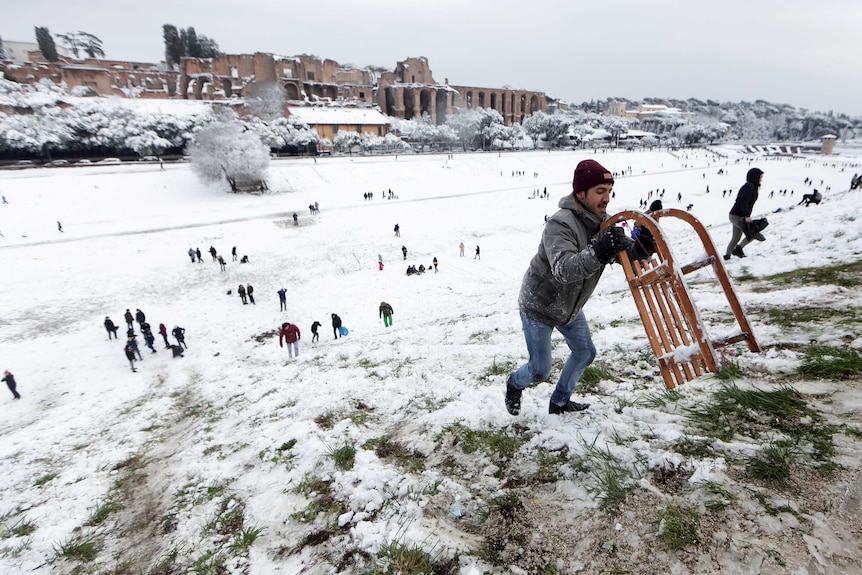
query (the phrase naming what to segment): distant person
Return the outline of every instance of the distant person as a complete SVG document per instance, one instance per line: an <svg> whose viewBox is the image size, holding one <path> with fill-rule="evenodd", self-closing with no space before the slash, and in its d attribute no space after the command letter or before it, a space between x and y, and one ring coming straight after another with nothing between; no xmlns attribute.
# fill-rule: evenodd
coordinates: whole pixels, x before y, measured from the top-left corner
<svg viewBox="0 0 862 575"><path fill-rule="evenodd" d="M333 313L331 315L331 321L335 340L342 336L341 335L340 330L342 326L342 320L337 314Z"/></svg>
<svg viewBox="0 0 862 575"><path fill-rule="evenodd" d="M124 318L127 324L127 329L132 329L133 327L134 317L128 308L127 308L124 314Z"/></svg>
<svg viewBox="0 0 862 575"><path fill-rule="evenodd" d="M319 321L314 321L311 326L311 331L313 335L312 340L312 342L316 342L320 339L319 338L318 328L322 326L322 325Z"/></svg>
<svg viewBox="0 0 862 575"><path fill-rule="evenodd" d="M174 326L171 333L177 341L182 347L187 348L184 337L185 329L178 326Z"/></svg>
<svg viewBox="0 0 862 575"><path fill-rule="evenodd" d="M168 339L168 335L166 326L164 323L160 323L159 328L159 334L162 336L165 343L166 348L170 348L172 346L171 345Z"/></svg>
<svg viewBox="0 0 862 575"><path fill-rule="evenodd" d="M105 316L104 325L107 332L110 340L112 335L114 339L117 339L117 334L118 328L110 318L109 316Z"/></svg>
<svg viewBox="0 0 862 575"><path fill-rule="evenodd" d="M284 322L279 333L279 343L280 347L283 347L283 340L287 345L288 353L291 358L299 355L298 343L301 338L300 330L296 325L288 322Z"/></svg>
<svg viewBox="0 0 862 575"><path fill-rule="evenodd" d="M217 259L217 260L220 266L220 268L222 272L226 271L226 263L222 256L218 254Z"/></svg>
<svg viewBox="0 0 862 575"><path fill-rule="evenodd" d="M189 248L188 252L189 258L190 256L191 263L195 263L196 257L196 253L194 249L193 248Z"/></svg>
<svg viewBox="0 0 862 575"><path fill-rule="evenodd" d="M460 257L464 257L465 247L464 243L462 241L459 245L459 253Z"/></svg>
<svg viewBox="0 0 862 575"><path fill-rule="evenodd" d="M400 228L399 224L396 223L394 227L395 236L398 237L400 237Z"/></svg>
<svg viewBox="0 0 862 575"><path fill-rule="evenodd" d="M202 263L202 254L200 249L198 248L196 248L195 253L197 260L198 263Z"/></svg>
<svg viewBox="0 0 862 575"><path fill-rule="evenodd" d="M298 215L295 211L292 216L293 222L295 226L298 225Z"/></svg>
<svg viewBox="0 0 862 575"><path fill-rule="evenodd" d="M280 311L286 311L286 290L284 287L277 291L279 299L280 307Z"/></svg>
<svg viewBox="0 0 862 575"><path fill-rule="evenodd" d="M475 252L474 259L481 259L480 254L480 247L478 244L475 249Z"/></svg>
<svg viewBox="0 0 862 575"><path fill-rule="evenodd" d="M243 304L245 305L247 304L246 289L244 285L243 284L239 284L238 289L237 289L239 297L240 297Z"/></svg>
<svg viewBox="0 0 862 575"><path fill-rule="evenodd" d="M408 251L405 245L402 245L402 246L401 250L403 255L403 259L406 260L407 255L407 251Z"/></svg>
<svg viewBox="0 0 862 575"><path fill-rule="evenodd" d="M822 194L816 189L814 189L812 194L804 194L801 201L796 205L804 205L807 207L812 203L818 206L822 199Z"/></svg>
<svg viewBox="0 0 862 575"><path fill-rule="evenodd" d="M383 318L384 326L388 328L392 325L392 317L394 312L392 306L386 302L381 302L379 308L379 317Z"/></svg>
<svg viewBox="0 0 862 575"><path fill-rule="evenodd" d="M139 325L140 327L146 320L146 318L144 312L143 313L141 309L136 309L135 318Z"/></svg>
<svg viewBox="0 0 862 575"><path fill-rule="evenodd" d="M7 386L13 395L13 399L17 400L21 398L20 394L17 391L17 384L13 375L9 370L5 370L2 380Z"/></svg>
<svg viewBox="0 0 862 575"><path fill-rule="evenodd" d="M233 246L231 252L232 257L232 261L237 261L237 253L236 246Z"/></svg>
<svg viewBox="0 0 862 575"><path fill-rule="evenodd" d="M733 206L729 213L729 219L732 225L732 236L724 255L724 260L729 260L732 255L742 258L747 257L743 250L753 239L760 239L752 234L741 241L744 233L744 226L752 221L751 215L753 207L757 200L764 172L757 168L751 168L746 174L746 183L740 188Z"/></svg>
<svg viewBox="0 0 862 575"><path fill-rule="evenodd" d="M253 286L251 284L247 284L246 289L246 293L250 303L256 305L253 294L254 290Z"/></svg>
<svg viewBox="0 0 862 575"><path fill-rule="evenodd" d="M152 353L157 353L157 351L154 347L155 338L151 330L150 323L144 322L141 326L141 330L146 346L150 349Z"/></svg>
<svg viewBox="0 0 862 575"><path fill-rule="evenodd" d="M211 245L209 249L209 254L210 252L213 261L217 261L217 250Z"/></svg>
<svg viewBox="0 0 862 575"><path fill-rule="evenodd" d="M129 362L130 366L132 372L136 372L135 363L136 355L134 349L128 341L124 348L124 354Z"/></svg>
<svg viewBox="0 0 862 575"><path fill-rule="evenodd" d="M62 225L60 221L57 221L57 224L59 232L63 232L64 231Z"/></svg>
<svg viewBox="0 0 862 575"><path fill-rule="evenodd" d="M432 263L435 273L439 272L438 271L438 259L435 257L434 256Z"/></svg>
<svg viewBox="0 0 862 575"><path fill-rule="evenodd" d="M130 347L134 352L137 355L138 359L142 361L142 358L136 338L134 335L129 335L127 339L127 347Z"/></svg>

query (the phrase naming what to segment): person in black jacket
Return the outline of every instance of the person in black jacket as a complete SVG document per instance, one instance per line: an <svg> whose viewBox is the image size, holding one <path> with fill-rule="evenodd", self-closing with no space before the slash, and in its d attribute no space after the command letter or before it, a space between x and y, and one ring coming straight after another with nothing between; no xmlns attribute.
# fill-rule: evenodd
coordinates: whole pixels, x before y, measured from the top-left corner
<svg viewBox="0 0 862 575"><path fill-rule="evenodd" d="M2 379L2 381L6 383L13 395L14 399L20 399L21 397L16 388L16 382L12 373L8 370L6 370Z"/></svg>
<svg viewBox="0 0 862 575"><path fill-rule="evenodd" d="M185 329L178 326L174 326L171 333L176 339L179 345L183 347L183 348L187 348L184 337Z"/></svg>
<svg viewBox="0 0 862 575"><path fill-rule="evenodd" d="M747 246L757 236L753 234L746 234L746 239L742 239L748 224L752 221L751 214L757 199L764 172L757 168L752 168L747 172L746 182L740 189L734 204L728 216L733 228L732 236L724 255L724 260L729 260L732 255L742 258L746 257L743 248Z"/></svg>
<svg viewBox="0 0 862 575"><path fill-rule="evenodd" d="M333 331L335 339L338 339L340 336L340 329L342 326L342 320L337 314L333 313L331 314Z"/></svg>
<svg viewBox="0 0 862 575"><path fill-rule="evenodd" d="M118 326L115 325L108 315L106 317L104 323L105 328L108 333L109 339L110 341L112 334L114 339L117 339Z"/></svg>
<svg viewBox="0 0 862 575"><path fill-rule="evenodd" d="M318 341L319 338L318 329L321 325L319 321L314 321L312 325L311 326L311 332L313 336L311 341L314 342Z"/></svg>

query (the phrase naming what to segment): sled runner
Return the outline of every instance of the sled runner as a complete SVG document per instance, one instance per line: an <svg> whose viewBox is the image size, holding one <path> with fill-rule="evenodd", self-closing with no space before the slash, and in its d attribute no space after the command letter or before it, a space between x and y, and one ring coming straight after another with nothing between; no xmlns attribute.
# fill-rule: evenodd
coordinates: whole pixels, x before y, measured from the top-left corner
<svg viewBox="0 0 862 575"><path fill-rule="evenodd" d="M650 230L655 241L655 253L649 259L631 261L625 251L618 254L652 349L657 359L666 386L669 390L708 372L716 373L719 368L715 350L744 340L751 352L759 352L760 348L720 257L708 233L700 221L688 212L676 209L664 209L648 215L638 211L624 211L612 216L603 224L602 229L621 223L626 227L631 220L638 226ZM698 311L692 299L684 276L710 265L720 283L739 328L739 333L714 341L706 333ZM684 265L676 262L657 222L661 217L671 217L683 220L693 228L706 250L705 257Z"/></svg>

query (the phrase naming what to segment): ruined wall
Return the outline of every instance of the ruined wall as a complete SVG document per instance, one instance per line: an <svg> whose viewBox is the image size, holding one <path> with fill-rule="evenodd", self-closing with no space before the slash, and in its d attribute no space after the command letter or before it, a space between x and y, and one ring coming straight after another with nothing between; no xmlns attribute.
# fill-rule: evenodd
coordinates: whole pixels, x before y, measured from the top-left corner
<svg viewBox="0 0 862 575"><path fill-rule="evenodd" d="M426 113L434 124L443 124L447 116L456 113L458 109L469 109L482 108L493 109L500 113L506 126L522 122L525 117L536 111L545 111L547 107L547 99L545 93L519 90L495 89L467 86L414 86L394 85L390 86L379 86L377 90L376 102L386 115L407 119L419 118Z"/></svg>
<svg viewBox="0 0 862 575"><path fill-rule="evenodd" d="M500 113L506 125L519 123L535 111L547 111L549 102L544 92L449 85L447 79L442 85L436 82L427 59L421 56L398 61L393 71L376 75L368 69L342 68L336 61L309 55L286 57L258 52L253 54L224 54L212 59L182 58L178 72L166 70L165 65L98 60L46 62L40 53L31 53L36 62L24 66L4 65L8 75L23 83L33 83L44 77L58 83L64 81L70 87L85 86L100 94L130 95L128 90L134 90L139 97L154 97L217 100L242 97L253 82L278 81L285 88L287 99L293 101L328 102L356 100L377 105L387 115L412 120L427 114L435 124L441 124L459 109L491 108Z"/></svg>

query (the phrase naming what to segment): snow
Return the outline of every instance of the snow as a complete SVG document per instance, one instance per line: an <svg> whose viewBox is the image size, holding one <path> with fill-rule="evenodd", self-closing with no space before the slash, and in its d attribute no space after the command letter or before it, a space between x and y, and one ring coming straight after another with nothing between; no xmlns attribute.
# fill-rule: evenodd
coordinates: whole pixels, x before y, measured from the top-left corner
<svg viewBox="0 0 862 575"><path fill-rule="evenodd" d="M719 147L722 158L707 152L542 152L301 159L272 161L268 174L270 194L237 196L196 180L188 164L146 164L1 171L0 191L10 203L0 206L0 342L0 367L15 374L22 400L4 396L0 449L5 475L0 494L3 528L26 517L36 527L26 548L10 553L24 538L0 541L0 573L27 572L43 564L104 503L131 456L140 455L148 470L134 493L152 501L160 516L175 512L178 526L152 554L159 557L184 540L192 551L216 544L200 534L217 509L203 494L218 485L244 504L246 525L265 527L247 559L237 559L235 573L330 573L309 551L289 552L310 528L291 518L310 501L293 490L307 475L322 477L344 504L334 521L344 527L342 545L372 554L398 537L443 551L468 549L472 539L457 523L481 512L480 497L502 487L495 464L479 453L461 483L429 464L423 473L407 473L362 445L390 433L431 459L443 430L456 423L474 429L500 429L520 423L535 433L526 449L567 447L574 454L593 441L626 462L640 456L652 466L679 465L681 458L642 436L671 440L685 434L683 415L640 406L617 407L617 400L638 393L646 373L658 394L664 389L652 363L603 386L603 394L580 395L593 405L583 414L559 417L546 414L551 385L544 382L524 392L522 414L511 418L503 408L503 376L484 377L489 365L526 360L516 301L521 278L538 244L544 219L570 189L572 171L579 160L593 156L615 173L631 168L632 176L618 177L609 213L637 208L648 192L664 189L664 208L693 206L721 253L730 234L727 212L750 166L766 172L754 216L769 216L768 241L746 247L747 258L726 262L732 276L761 276L832 263L857 261L862 250L862 191L846 191L851 175L862 171L858 152L843 150L834 157L770 158ZM585 309L601 361L629 357L648 347L643 332L612 324L641 325L621 269L609 268ZM155 355L142 345L143 360L132 374L119 341L107 341L101 320L108 314L123 332L125 310L143 309L150 324L183 325L189 347L184 358L172 359L157 334ZM754 355L737 345L738 361L769 373L784 373L799 365L796 352L769 345L787 341L779 329L755 321L754 330L766 352ZM759 293L737 284L743 305L780 308L834 301L845 288L826 286ZM595 509L596 502L580 480L561 480L550 504L571 508L569 518ZM828 566L845 542L823 528L806 535L811 555L795 566L801 574L809 560ZM681 225L661 219L678 263L704 256ZM299 359L289 359L274 337L254 339L288 320L302 329ZM715 313L728 307L703 270L693 291L701 312ZM727 480L725 459L701 461L689 481ZM356 445L356 465L347 471L335 468L329 453L347 443ZM833 397L835 413L859 412L860 396L845 388ZM820 206L797 207L809 176L825 196ZM704 376L679 388L682 394L706 395L718 382ZM407 278L406 264L428 264L437 256L441 271ZM254 285L257 305L242 306L235 292L239 283ZM491 571L476 555L462 555L462 573ZM394 306L394 325L386 330L377 314L381 299ZM351 335L334 340L329 314L338 312ZM620 516L609 527L623 533L649 528ZM278 447L294 438L290 461L273 462ZM110 539L101 561L124 550L122 538ZM211 244L228 260L226 273L206 253ZM641 438L632 447L613 444L613 433ZM277 289L288 289L288 312L278 312ZM844 333L823 332L821 342L840 346ZM200 247L205 263L190 263L188 247ZM312 343L308 325L321 321L320 342ZM755 535L727 524L737 542ZM551 199L531 199L532 190L548 187ZM231 246L252 263L230 262ZM465 519L448 517L455 500ZM741 442L731 448L745 454L754 446ZM310 216L307 206L319 201L320 215ZM335 414L330 428L319 423L326 414ZM564 345L556 345L554 359L563 359ZM390 188L399 199L383 199Z"/></svg>
<svg viewBox="0 0 862 575"><path fill-rule="evenodd" d="M389 119L377 110L369 108L355 108L310 106L308 107L288 107L290 117L297 117L301 122L311 125L389 125Z"/></svg>

